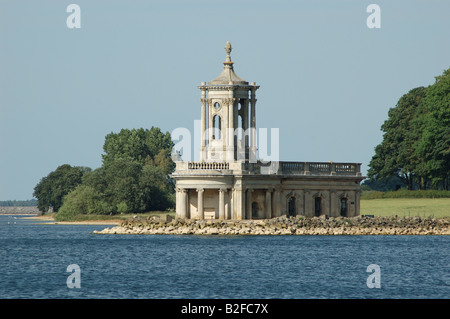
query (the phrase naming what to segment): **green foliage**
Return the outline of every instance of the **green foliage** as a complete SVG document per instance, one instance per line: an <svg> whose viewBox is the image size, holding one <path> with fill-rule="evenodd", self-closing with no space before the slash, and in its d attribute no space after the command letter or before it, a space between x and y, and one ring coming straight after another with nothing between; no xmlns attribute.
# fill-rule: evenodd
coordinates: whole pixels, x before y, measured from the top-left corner
<svg viewBox="0 0 450 319"><path fill-rule="evenodd" d="M103 148L105 154L102 155L103 161L103 165L107 167L116 160L120 158L129 158L141 164L150 163L160 166L164 162L166 166L166 174L172 173L175 164L171 161L170 155L173 147L173 143L169 132L163 133L158 127L153 127L149 130L145 129L123 129L118 133L111 133L106 136Z"/></svg>
<svg viewBox="0 0 450 319"><path fill-rule="evenodd" d="M165 173L164 167L145 165L142 170L139 182L139 196L141 207L141 211L160 210L165 210L168 208L173 208L175 204L173 197L174 190L172 182Z"/></svg>
<svg viewBox="0 0 450 319"><path fill-rule="evenodd" d="M371 181L387 180L395 175L401 179L408 189L418 188L423 189L430 187L437 189L449 189L450 163L450 68L440 76L436 77L436 82L427 88L421 87L413 89L401 97L395 108L389 109L388 118L380 128L384 133L382 142L376 146L374 155L369 165L368 175Z"/></svg>
<svg viewBox="0 0 450 319"><path fill-rule="evenodd" d="M424 112L422 101L425 96L425 88L420 87L412 90L400 98L395 108L391 108L388 113L388 118L384 123L381 128L384 133L382 143L375 148L375 153L369 165L370 167L368 174L371 179L386 179L396 175L406 185L408 189L412 189L413 179L416 175L416 167L421 164L421 160L414 151L414 146L420 138L422 132L418 128L414 126L414 121Z"/></svg>
<svg viewBox="0 0 450 319"><path fill-rule="evenodd" d="M111 214L113 207L109 203L105 201L101 194L96 191L95 189L90 186L86 185L80 185L64 197L64 203L60 209L55 215L55 220L59 221L62 220L72 220L76 216L82 214Z"/></svg>
<svg viewBox="0 0 450 319"><path fill-rule="evenodd" d="M361 185L361 189L364 190L371 190L384 192L385 191L390 191L399 189L405 186L404 182L397 176L392 176L388 178L370 179L366 179Z"/></svg>
<svg viewBox="0 0 450 319"><path fill-rule="evenodd" d="M62 204L64 196L68 194L70 191L74 190L77 185L81 184L83 174L90 171L90 169L85 167L73 167L67 164L65 164L60 166L54 171L50 173L39 182L34 189L33 196L38 199L37 206L40 211L45 212L52 206L54 212L58 211Z"/></svg>
<svg viewBox="0 0 450 319"><path fill-rule="evenodd" d="M141 213L154 210L165 210L174 207L174 188L173 182L168 175L173 172L175 165L170 156L173 145L169 133L163 134L157 127L150 130L139 129L135 130L121 130L119 134L111 133L106 136L104 146L103 165L99 168L89 172L83 175L81 184L67 195L59 212L54 217L60 220L72 220L78 218L77 216L87 214L94 214Z"/></svg>
<svg viewBox="0 0 450 319"><path fill-rule="evenodd" d="M428 112L426 116L422 120L424 127L423 135L417 146L418 146L417 153L426 160L425 168L429 173L435 186L441 183L443 188L448 189L449 185L448 179L450 174L450 68L440 76L436 77L435 83L427 89L426 97L424 100L424 104Z"/></svg>

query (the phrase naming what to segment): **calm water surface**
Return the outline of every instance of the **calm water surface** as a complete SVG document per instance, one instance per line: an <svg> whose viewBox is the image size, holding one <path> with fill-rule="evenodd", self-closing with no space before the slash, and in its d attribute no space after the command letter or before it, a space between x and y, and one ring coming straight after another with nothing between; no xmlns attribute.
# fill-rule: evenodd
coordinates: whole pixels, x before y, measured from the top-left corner
<svg viewBox="0 0 450 319"><path fill-rule="evenodd" d="M450 295L450 236L210 236L130 235L96 235L91 232L107 227L99 225L53 225L7 216L0 216L0 298L230 298L234 299L265 298L429 298L448 299ZM67 265L78 264L81 270L81 288L68 289L66 281L70 273L66 272ZM368 288L366 281L369 275L366 267L371 264L378 264L381 270L381 288Z"/></svg>

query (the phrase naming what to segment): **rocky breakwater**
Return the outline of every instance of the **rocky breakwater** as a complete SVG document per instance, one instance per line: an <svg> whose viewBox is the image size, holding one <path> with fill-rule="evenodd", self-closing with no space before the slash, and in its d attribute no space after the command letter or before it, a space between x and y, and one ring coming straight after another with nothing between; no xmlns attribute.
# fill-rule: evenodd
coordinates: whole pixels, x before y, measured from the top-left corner
<svg viewBox="0 0 450 319"><path fill-rule="evenodd" d="M271 219L255 220L187 220L173 219L166 214L159 217L154 216L146 219L136 216L123 222L117 226L93 232L97 234L160 234L183 235L450 235L450 218L390 217L332 217L328 218L316 217L309 218L303 217L290 218L280 217Z"/></svg>

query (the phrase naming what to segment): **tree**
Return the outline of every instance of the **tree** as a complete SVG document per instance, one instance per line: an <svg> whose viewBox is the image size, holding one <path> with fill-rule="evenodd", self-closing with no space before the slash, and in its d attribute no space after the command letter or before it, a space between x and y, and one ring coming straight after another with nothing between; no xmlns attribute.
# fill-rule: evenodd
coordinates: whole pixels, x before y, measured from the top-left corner
<svg viewBox="0 0 450 319"><path fill-rule="evenodd" d="M398 176L393 176L388 178L374 179L366 179L361 185L361 189L364 190L372 190L385 192L386 191L392 191L397 190L404 186L405 186Z"/></svg>
<svg viewBox="0 0 450 319"><path fill-rule="evenodd" d="M159 210L163 210L174 206L174 201L172 196L173 192L173 187L172 182L167 176L164 167L145 165L142 170L139 181L139 198L141 205L142 211Z"/></svg>
<svg viewBox="0 0 450 319"><path fill-rule="evenodd" d="M103 160L103 165L107 166L115 160L119 158L123 158L127 157L132 159L143 165L147 162L155 160L155 157L161 152L163 152L164 156L170 160L171 160L170 156L173 146L174 145L169 132L163 133L158 127L152 127L150 130L141 128L139 129L123 129L118 133L112 133L112 132L105 137L105 142L103 147L104 153L102 156Z"/></svg>
<svg viewBox="0 0 450 319"><path fill-rule="evenodd" d="M95 214L138 213L154 210L165 210L174 206L174 185L168 174L173 172L175 165L170 156L173 146L170 134L161 132L159 128L152 127L150 130L138 129L131 130L123 129L118 133L110 133L105 138L103 160L102 166L94 170L86 170L74 181L54 176L60 174L69 167L58 168L58 174L53 172L43 179L36 187L36 192L42 200L42 207L54 206L57 220L68 219L81 214ZM65 189L58 193L58 201L49 198L57 192L51 187L56 186L58 190Z"/></svg>
<svg viewBox="0 0 450 319"><path fill-rule="evenodd" d="M429 87L423 102L427 112L422 121L424 128L423 135L417 146L417 154L426 160L425 168L429 173L432 178L433 183L436 188L440 184L442 188L449 189L450 163L450 69L446 69L441 76L437 76L434 84Z"/></svg>
<svg viewBox="0 0 450 319"><path fill-rule="evenodd" d="M73 167L68 164L65 164L60 166L54 171L50 173L45 177L41 179L34 189L33 195L38 201L37 206L40 211L45 212L52 206L54 212L58 211L62 204L64 196L76 188L77 185L81 184L84 173L89 172L91 168L83 167Z"/></svg>
<svg viewBox="0 0 450 319"><path fill-rule="evenodd" d="M108 198L110 198L110 203L116 207L115 211L121 213L128 213L133 212L137 213L142 211L138 196L140 191L139 188L139 178L142 171L142 167L143 165L128 157L118 158L112 162L111 162L109 166L104 167L106 184L105 193Z"/></svg>
<svg viewBox="0 0 450 319"><path fill-rule="evenodd" d="M422 128L419 124L419 119L426 110L423 105L422 101L426 93L426 88L419 87L411 90L400 98L395 108L391 108L388 113L388 118L380 128L384 133L382 142L375 149L375 154L369 164L370 168L368 174L371 179L385 179L394 176L398 176L407 187L408 189L412 189L414 180L419 181L424 179L425 171L418 169L423 167L423 161L414 150L422 134Z"/></svg>
<svg viewBox="0 0 450 319"><path fill-rule="evenodd" d="M153 127L149 130L139 129L123 129L118 133L110 133L105 137L102 171L104 178L104 184L108 185L104 190L105 195L111 197L119 211L137 213L152 210L164 210L174 205L171 194L174 194L174 183L169 176L175 170L175 164L171 157L173 142L169 133L163 133L159 128Z"/></svg>

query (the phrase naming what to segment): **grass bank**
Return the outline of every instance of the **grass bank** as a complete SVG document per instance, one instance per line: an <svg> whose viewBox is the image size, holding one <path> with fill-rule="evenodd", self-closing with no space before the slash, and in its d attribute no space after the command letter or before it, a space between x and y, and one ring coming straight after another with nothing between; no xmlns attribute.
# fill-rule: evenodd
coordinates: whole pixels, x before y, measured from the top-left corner
<svg viewBox="0 0 450 319"><path fill-rule="evenodd" d="M415 216L422 217L432 217L437 218L446 217L450 217L450 198L383 198L379 199L361 199L361 215L367 214L377 216L391 216L396 215L400 217L411 217Z"/></svg>
<svg viewBox="0 0 450 319"><path fill-rule="evenodd" d="M450 198L450 191L444 190L413 190L399 189L401 190L384 192L378 191L363 191L361 195L361 199L370 199L403 198Z"/></svg>

